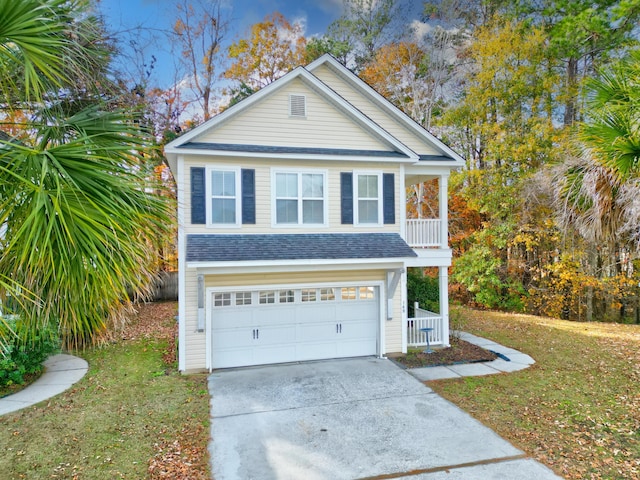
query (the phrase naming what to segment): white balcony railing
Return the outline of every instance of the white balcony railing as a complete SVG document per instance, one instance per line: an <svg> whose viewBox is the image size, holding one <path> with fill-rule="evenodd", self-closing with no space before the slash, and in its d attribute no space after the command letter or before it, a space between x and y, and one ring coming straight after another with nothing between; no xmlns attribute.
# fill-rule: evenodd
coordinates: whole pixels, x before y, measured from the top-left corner
<svg viewBox="0 0 640 480"><path fill-rule="evenodd" d="M441 244L441 223L440 219L408 219L406 222L406 240L408 245L413 248L439 247Z"/></svg>
<svg viewBox="0 0 640 480"><path fill-rule="evenodd" d="M418 308L416 303L414 318L408 318L407 328L407 343L409 347L427 346L427 334L429 338L429 346L445 344L444 335L443 318L441 315L422 309ZM432 330L427 333L419 330L423 328L431 328Z"/></svg>

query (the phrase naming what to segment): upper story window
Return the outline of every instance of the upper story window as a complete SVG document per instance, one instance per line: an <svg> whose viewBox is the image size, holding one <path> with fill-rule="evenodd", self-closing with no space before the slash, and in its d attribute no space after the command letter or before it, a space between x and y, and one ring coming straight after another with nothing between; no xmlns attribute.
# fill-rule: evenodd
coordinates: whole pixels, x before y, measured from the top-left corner
<svg viewBox="0 0 640 480"><path fill-rule="evenodd" d="M322 172L288 172L276 171L274 175L275 185L274 191L275 215L275 225L325 225L326 211L326 174Z"/></svg>
<svg viewBox="0 0 640 480"><path fill-rule="evenodd" d="M377 225L381 223L382 213L382 175L378 173L355 173L354 178L355 224L373 224Z"/></svg>
<svg viewBox="0 0 640 480"><path fill-rule="evenodd" d="M210 209L208 217L208 223L218 225L236 225L239 223L240 209L240 177L238 169L229 169L209 168L209 196L210 200L209 205Z"/></svg>

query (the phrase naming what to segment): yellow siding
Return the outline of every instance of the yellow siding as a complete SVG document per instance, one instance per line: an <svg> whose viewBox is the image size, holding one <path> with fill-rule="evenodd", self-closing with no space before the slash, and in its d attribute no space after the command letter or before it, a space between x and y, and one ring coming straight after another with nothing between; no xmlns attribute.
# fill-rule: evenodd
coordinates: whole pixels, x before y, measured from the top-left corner
<svg viewBox="0 0 640 480"><path fill-rule="evenodd" d="M232 275L211 275L205 276L205 283L207 288L212 287L237 287L267 285L283 285L329 283L347 283L362 282L381 281L386 279L386 272L381 270L368 270L356 272L344 270L340 271L306 272L290 272L264 273Z"/></svg>
<svg viewBox="0 0 640 480"><path fill-rule="evenodd" d="M296 79L233 117L226 122L193 140L196 141L222 143L306 147L322 147L377 150L392 150L389 146L383 143L362 127L355 123L352 118L331 104L300 80ZM306 95L306 118L289 117L289 94Z"/></svg>
<svg viewBox="0 0 640 480"><path fill-rule="evenodd" d="M344 233L385 232L400 233L400 205L404 206L404 199L400 189L400 167L394 164L386 165L378 163L358 162L347 163L343 162L307 162L266 159L240 159L231 157L217 159L216 165L255 169L256 189L256 224L227 228L208 228L204 225L191 225L190 190L190 166L206 166L206 159L188 156L185 160L184 177L185 192L184 203L185 234L198 233L272 233L276 234L293 233ZM307 225L296 227L272 227L271 168L290 168L293 172L302 169L318 169L327 172L328 204L328 227L311 227ZM340 188L340 173L353 171L378 171L395 174L396 210L396 223L392 225L369 226L343 225L341 221Z"/></svg>
<svg viewBox="0 0 640 480"><path fill-rule="evenodd" d="M206 332L197 332L197 273L196 269L186 269L185 298L186 315L185 324L185 362L185 371L191 371L206 368Z"/></svg>
<svg viewBox="0 0 640 480"><path fill-rule="evenodd" d="M401 352L402 348L402 285L399 283L396 289L393 299L393 319L389 321L385 321L385 350L384 354Z"/></svg>
<svg viewBox="0 0 640 480"><path fill-rule="evenodd" d="M377 106L362 93L354 88L342 79L325 64L313 70L312 74L329 86L340 95L392 135L414 151L419 154L428 154L439 155L440 152L424 139L407 127L400 123L387 113Z"/></svg>

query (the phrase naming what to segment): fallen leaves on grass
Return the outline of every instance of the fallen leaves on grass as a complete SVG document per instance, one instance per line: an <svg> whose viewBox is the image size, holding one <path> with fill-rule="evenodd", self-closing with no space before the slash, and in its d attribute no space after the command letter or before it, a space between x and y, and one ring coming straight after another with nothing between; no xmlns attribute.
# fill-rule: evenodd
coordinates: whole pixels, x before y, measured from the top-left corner
<svg viewBox="0 0 640 480"><path fill-rule="evenodd" d="M495 431L567 479L636 479L640 477L640 326L599 323L582 323L530 316L463 309L466 330L528 354L538 362L531 368L510 374L428 383L431 388L462 407Z"/></svg>
<svg viewBox="0 0 640 480"><path fill-rule="evenodd" d="M204 427L200 427L200 432L184 430L175 438L163 438L153 446L157 453L149 461L148 473L151 480L180 480L184 479L195 480L205 480L209 479L204 462L207 457L206 452L206 446L193 444L193 440L200 437Z"/></svg>

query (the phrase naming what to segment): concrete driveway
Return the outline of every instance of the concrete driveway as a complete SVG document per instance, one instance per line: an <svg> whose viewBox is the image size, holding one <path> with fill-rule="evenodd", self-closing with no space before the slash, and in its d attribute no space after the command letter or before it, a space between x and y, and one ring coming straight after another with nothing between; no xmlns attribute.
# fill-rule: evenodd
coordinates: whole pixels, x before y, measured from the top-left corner
<svg viewBox="0 0 640 480"><path fill-rule="evenodd" d="M559 478L547 468L531 459L460 409L438 396L423 384L387 359L359 358L220 371L210 376L212 424L211 458L213 475L216 480L242 480L293 479L298 480L386 478L429 479L479 479L542 480Z"/></svg>

